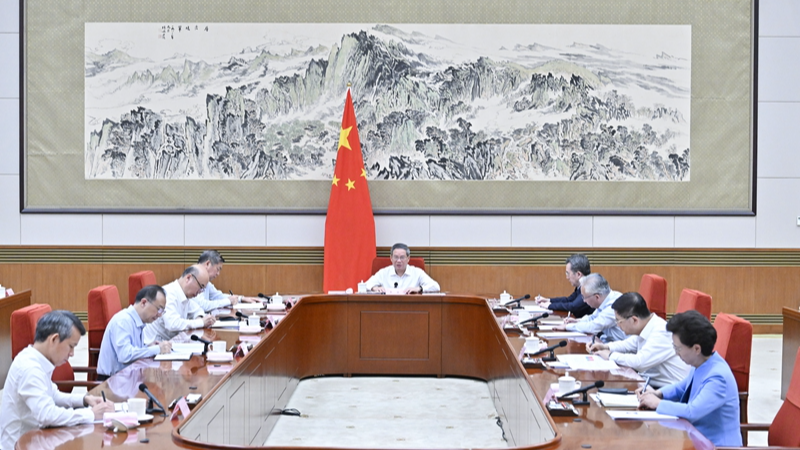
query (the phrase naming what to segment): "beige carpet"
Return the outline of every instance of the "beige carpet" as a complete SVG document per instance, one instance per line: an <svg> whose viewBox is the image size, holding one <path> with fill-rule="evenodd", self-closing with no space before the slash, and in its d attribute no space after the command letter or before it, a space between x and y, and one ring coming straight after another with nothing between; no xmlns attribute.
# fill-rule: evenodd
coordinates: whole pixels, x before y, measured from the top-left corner
<svg viewBox="0 0 800 450"><path fill-rule="evenodd" d="M486 382L458 378L390 377L323 377L301 381L286 408L295 408L301 413L301 417L281 416L264 445L271 446L312 446L367 448L501 448L508 446L502 438L502 430L497 424L497 412L490 398Z"/></svg>

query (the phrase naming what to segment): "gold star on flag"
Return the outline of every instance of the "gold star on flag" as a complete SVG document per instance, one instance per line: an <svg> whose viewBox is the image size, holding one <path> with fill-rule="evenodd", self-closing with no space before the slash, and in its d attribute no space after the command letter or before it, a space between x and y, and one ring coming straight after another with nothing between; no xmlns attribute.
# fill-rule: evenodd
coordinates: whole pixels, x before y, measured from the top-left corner
<svg viewBox="0 0 800 450"><path fill-rule="evenodd" d="M352 127L345 128L347 129L342 128L340 134L339 143L339 147L344 147L348 149L351 149L351 147L348 139L350 131L351 131Z"/></svg>
<svg viewBox="0 0 800 450"><path fill-rule="evenodd" d="M366 178L367 174L364 168L362 168L361 171L362 172L361 175L362 177Z"/></svg>
<svg viewBox="0 0 800 450"><path fill-rule="evenodd" d="M346 184L348 191L352 189L355 189L354 182L355 184L355 181L348 179L348 181Z"/></svg>
<svg viewBox="0 0 800 450"><path fill-rule="evenodd" d="M341 180L334 175L332 182L333 185L338 186L338 181Z"/></svg>

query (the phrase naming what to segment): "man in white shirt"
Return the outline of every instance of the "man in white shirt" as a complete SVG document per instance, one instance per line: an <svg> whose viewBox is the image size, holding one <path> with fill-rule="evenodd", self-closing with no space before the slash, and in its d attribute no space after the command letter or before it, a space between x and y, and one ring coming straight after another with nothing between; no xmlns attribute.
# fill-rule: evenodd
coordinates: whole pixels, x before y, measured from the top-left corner
<svg viewBox="0 0 800 450"><path fill-rule="evenodd" d="M631 367L643 376L651 378L650 385L657 388L679 382L688 376L690 368L675 352L673 347L672 334L666 330L666 321L650 312L643 297L638 292L627 292L615 301L612 307L615 313L617 324L629 337L623 341L605 343L587 344L587 350L598 355L607 360L611 360L622 366Z"/></svg>
<svg viewBox="0 0 800 450"><path fill-rule="evenodd" d="M259 302L259 298L247 297L240 295L226 294L215 287L211 282L220 275L225 260L217 250L206 250L200 256L197 264L205 267L209 275L209 281L204 290L199 293L193 300L205 311L211 311L215 309L236 305L240 302L251 303Z"/></svg>
<svg viewBox="0 0 800 450"><path fill-rule="evenodd" d="M66 311L53 311L43 316L37 323L35 334L34 343L21 351L12 362L3 390L2 406L0 406L0 450L13 450L15 444L24 433L39 428L62 426L72 426L85 423L89 423L102 418L104 412L114 412L113 403L91 395L79 393L69 394L60 392L51 380L52 373L56 367L67 362L85 331L80 321L73 313Z"/></svg>
<svg viewBox="0 0 800 450"><path fill-rule="evenodd" d="M564 325L561 329L596 335L601 335L601 339L605 342L624 340L628 336L617 326L615 314L611 306L622 294L616 291L611 290L607 281L599 274L593 273L581 279L581 291L585 302L595 310L593 313L580 319L568 318L564 320Z"/></svg>
<svg viewBox="0 0 800 450"><path fill-rule="evenodd" d="M211 315L204 315L205 311L195 302L190 300L204 289L209 279L208 273L204 266L194 265L187 268L183 273L180 278L162 287L166 293L166 304L163 314L153 322L146 324L143 332L145 345L150 345L157 341L165 341L170 340L184 330L198 328L209 327L217 320Z"/></svg>
<svg viewBox="0 0 800 450"><path fill-rule="evenodd" d="M410 255L410 251L409 247L401 243L396 243L391 250L391 257L392 265L379 270L366 283L366 288L374 292L385 293L388 289L395 290L399 290L406 294L410 294L428 292L438 292L440 288L439 284L435 281L422 269L408 265Z"/></svg>

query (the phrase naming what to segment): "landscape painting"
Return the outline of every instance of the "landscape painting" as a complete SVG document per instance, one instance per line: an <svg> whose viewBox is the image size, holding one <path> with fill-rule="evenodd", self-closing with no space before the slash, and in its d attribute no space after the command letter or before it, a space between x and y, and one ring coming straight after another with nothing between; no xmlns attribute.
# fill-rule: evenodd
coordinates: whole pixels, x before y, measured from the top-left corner
<svg viewBox="0 0 800 450"><path fill-rule="evenodd" d="M351 86L365 166L370 180L689 182L691 171L690 135L692 38L691 25L391 24L299 23L85 23L85 144L84 175L87 180L329 180L333 174L346 89Z"/></svg>

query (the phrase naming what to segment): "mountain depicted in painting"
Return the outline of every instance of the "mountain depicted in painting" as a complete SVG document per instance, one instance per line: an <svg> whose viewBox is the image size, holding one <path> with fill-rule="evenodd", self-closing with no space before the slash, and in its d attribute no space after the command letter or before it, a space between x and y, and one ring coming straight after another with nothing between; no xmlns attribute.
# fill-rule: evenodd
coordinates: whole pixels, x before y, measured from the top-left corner
<svg viewBox="0 0 800 450"><path fill-rule="evenodd" d="M690 117L691 29L687 26L666 27L683 44L667 51L645 37L659 33L630 31L632 40L641 37L633 49L588 42L586 26L566 25L547 43L523 37L553 34L534 25L505 26L513 38L502 38L503 25L370 25L327 24L326 32L315 35L309 24L295 24L296 30L282 23L281 40L259 32L272 24L251 24L237 31L237 24L218 24L207 31L190 29L200 39L176 32L159 34L155 44L124 37L141 35L140 27L156 24L86 25L85 84L85 175L87 179L161 179L312 180L331 179L336 156L342 108L347 86L351 84L363 154L370 180L526 180L689 181L690 171ZM252 44L213 45L224 34L248 35ZM626 31L600 27L600 37ZM583 41L570 40L571 30L579 29ZM178 37L188 43L181 52L182 46L171 42ZM169 46L148 53L147 45Z"/></svg>

